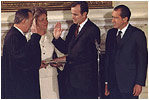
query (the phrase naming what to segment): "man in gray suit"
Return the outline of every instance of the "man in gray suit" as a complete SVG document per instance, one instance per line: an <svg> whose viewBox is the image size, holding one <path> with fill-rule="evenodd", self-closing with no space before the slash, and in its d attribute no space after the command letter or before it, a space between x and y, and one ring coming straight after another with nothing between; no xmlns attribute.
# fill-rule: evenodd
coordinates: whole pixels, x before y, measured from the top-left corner
<svg viewBox="0 0 149 100"><path fill-rule="evenodd" d="M66 64L64 68L65 75L63 80L61 81L64 81L64 88L62 93L64 93L62 98L75 99L93 99L98 98L98 76L97 57L97 50L95 44L95 39L99 44L100 42L100 31L98 27L92 22L87 18L88 10L88 6L87 2L83 1L78 1L80 2L74 2L71 8L73 23L70 28L67 36L65 41L60 38L59 35L61 32L60 24L57 24L54 33L55 39L53 40L53 44L62 52L68 54L68 56L64 57L66 61ZM59 58L58 57L57 61L61 59Z"/></svg>
<svg viewBox="0 0 149 100"><path fill-rule="evenodd" d="M145 35L143 31L133 26L129 23L129 18L130 20L131 13L128 7L124 5L120 5L116 7L115 7L112 13L112 21L114 28L110 29L108 32L106 42L106 48L105 71L106 80L105 81L105 95L110 97L112 99L137 99L140 94L142 90L142 86L146 85L145 84L147 68L147 55L148 57L147 50L147 44Z"/></svg>

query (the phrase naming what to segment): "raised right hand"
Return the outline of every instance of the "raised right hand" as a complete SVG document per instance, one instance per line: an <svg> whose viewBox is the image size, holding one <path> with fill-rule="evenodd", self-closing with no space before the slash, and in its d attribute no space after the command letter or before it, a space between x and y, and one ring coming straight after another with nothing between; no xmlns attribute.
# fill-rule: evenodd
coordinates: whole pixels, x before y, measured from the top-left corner
<svg viewBox="0 0 149 100"><path fill-rule="evenodd" d="M40 29L40 27L36 24L36 20L34 18L33 23L31 27L31 31L32 33L36 33L40 35L44 35L46 32L45 31Z"/></svg>
<svg viewBox="0 0 149 100"><path fill-rule="evenodd" d="M58 39L62 33L63 31L63 29L61 29L61 23L59 22L57 22L54 28L54 31L53 35L55 39Z"/></svg>

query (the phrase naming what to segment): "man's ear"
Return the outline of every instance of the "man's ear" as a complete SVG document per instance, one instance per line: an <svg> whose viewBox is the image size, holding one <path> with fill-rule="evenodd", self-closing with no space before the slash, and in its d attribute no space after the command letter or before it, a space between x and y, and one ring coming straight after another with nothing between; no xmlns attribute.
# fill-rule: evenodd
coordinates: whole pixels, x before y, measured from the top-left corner
<svg viewBox="0 0 149 100"><path fill-rule="evenodd" d="M27 19L23 19L21 23L24 24L25 24L26 20Z"/></svg>
<svg viewBox="0 0 149 100"><path fill-rule="evenodd" d="M123 19L124 22L128 22L128 17L126 17L124 18Z"/></svg>
<svg viewBox="0 0 149 100"><path fill-rule="evenodd" d="M85 18L87 16L87 12L84 12L83 15Z"/></svg>

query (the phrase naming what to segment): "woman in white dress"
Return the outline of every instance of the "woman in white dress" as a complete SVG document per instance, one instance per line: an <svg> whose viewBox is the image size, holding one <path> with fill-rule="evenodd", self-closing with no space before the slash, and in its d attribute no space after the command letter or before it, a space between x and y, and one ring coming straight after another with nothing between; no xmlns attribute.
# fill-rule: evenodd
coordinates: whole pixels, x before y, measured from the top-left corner
<svg viewBox="0 0 149 100"><path fill-rule="evenodd" d="M35 20L33 22L33 28L35 24L36 25L38 29L36 29L44 34L44 36L43 34L40 40L41 52L42 53L41 56L42 61L41 66L39 71L40 79L40 87L41 95L41 99L59 99L58 83L57 74L58 76L57 70L56 68L49 65L45 65L44 62L48 60L51 60L52 58L53 53L54 51L56 52L58 56L63 56L63 54L58 51L54 46L52 43L53 37L52 33L48 32L47 31L48 22L47 17L47 12L44 8L38 7L37 7L33 9L33 13ZM31 36L27 36L28 38Z"/></svg>

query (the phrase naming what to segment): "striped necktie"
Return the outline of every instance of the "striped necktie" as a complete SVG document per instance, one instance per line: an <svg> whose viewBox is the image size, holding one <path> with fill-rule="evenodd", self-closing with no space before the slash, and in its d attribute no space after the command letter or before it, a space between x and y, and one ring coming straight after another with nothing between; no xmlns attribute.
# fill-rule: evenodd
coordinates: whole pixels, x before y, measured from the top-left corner
<svg viewBox="0 0 149 100"><path fill-rule="evenodd" d="M121 35L122 31L119 31L118 33L117 40L117 44L119 44L121 40Z"/></svg>
<svg viewBox="0 0 149 100"><path fill-rule="evenodd" d="M77 25L75 33L75 37L77 37L79 30L80 25Z"/></svg>

